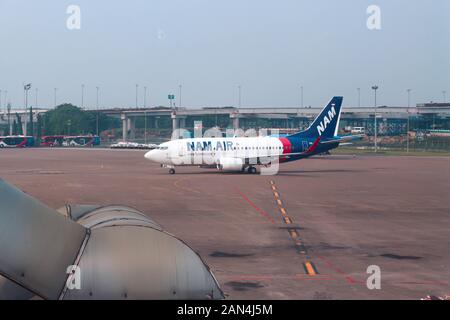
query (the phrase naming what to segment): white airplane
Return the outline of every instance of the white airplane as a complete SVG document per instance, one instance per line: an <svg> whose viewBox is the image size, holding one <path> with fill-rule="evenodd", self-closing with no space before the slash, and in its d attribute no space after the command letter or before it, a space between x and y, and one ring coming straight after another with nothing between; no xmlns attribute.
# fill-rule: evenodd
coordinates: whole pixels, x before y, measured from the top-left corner
<svg viewBox="0 0 450 320"><path fill-rule="evenodd" d="M337 147L341 143L362 138L362 136L337 136L343 97L334 97L313 122L308 129L285 137L260 137L200 138L182 139L174 140L161 144L157 148L146 153L144 157L169 169L169 174L175 174L175 166L195 166L205 168L215 168L225 171L246 171L252 174L257 172L256 166L269 166L276 162L280 163L294 161L309 157L318 154L326 152Z"/></svg>

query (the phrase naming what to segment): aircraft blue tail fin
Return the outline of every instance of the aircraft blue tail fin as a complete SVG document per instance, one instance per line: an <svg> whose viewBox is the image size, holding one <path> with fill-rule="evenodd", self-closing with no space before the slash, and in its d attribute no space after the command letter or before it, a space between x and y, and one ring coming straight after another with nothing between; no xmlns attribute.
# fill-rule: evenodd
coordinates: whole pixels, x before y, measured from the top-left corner
<svg viewBox="0 0 450 320"><path fill-rule="evenodd" d="M308 128L304 131L291 135L291 137L313 138L315 139L319 137L323 139L332 138L337 135L341 113L341 109L343 100L343 97L335 96L321 112Z"/></svg>

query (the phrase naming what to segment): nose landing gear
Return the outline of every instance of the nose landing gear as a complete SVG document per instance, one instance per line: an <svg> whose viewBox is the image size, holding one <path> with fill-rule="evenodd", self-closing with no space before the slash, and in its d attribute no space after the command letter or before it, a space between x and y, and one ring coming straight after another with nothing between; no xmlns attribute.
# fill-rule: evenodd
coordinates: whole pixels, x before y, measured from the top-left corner
<svg viewBox="0 0 450 320"><path fill-rule="evenodd" d="M174 166L165 164L161 164L161 167L164 168L169 168L169 173L170 175L174 175L176 173L175 168Z"/></svg>

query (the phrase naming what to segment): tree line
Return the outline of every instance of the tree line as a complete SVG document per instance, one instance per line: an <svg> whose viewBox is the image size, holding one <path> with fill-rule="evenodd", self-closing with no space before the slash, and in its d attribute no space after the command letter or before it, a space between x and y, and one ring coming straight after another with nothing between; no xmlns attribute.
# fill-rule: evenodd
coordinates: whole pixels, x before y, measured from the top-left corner
<svg viewBox="0 0 450 320"><path fill-rule="evenodd" d="M97 132L97 116L98 118L98 133L106 130L120 127L120 120L95 111L87 111L71 104L62 104L44 114L37 114L37 121L33 124L33 109L30 108L27 121L27 134L39 137L47 135L86 135L90 134L95 135ZM12 123L12 135L23 135L23 126L24 118L17 113L11 113L10 120ZM4 131L9 133L9 128L5 128Z"/></svg>

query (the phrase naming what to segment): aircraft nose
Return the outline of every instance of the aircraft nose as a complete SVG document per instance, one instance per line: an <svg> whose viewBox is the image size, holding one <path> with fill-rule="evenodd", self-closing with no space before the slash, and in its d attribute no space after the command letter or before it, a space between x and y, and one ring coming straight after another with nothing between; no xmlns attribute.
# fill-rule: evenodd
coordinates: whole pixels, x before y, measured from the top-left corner
<svg viewBox="0 0 450 320"><path fill-rule="evenodd" d="M145 154L145 158L152 161L156 161L156 150L152 150L150 151Z"/></svg>

